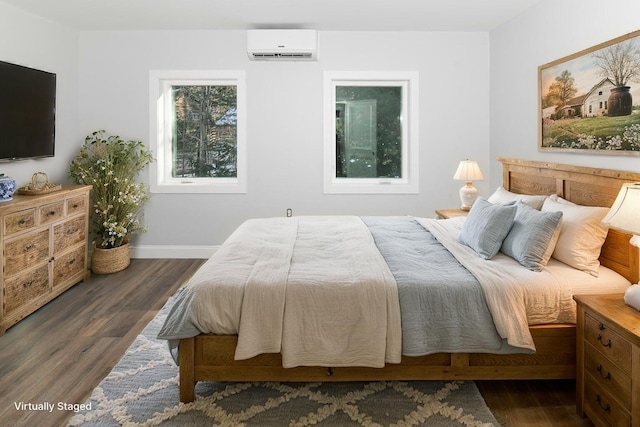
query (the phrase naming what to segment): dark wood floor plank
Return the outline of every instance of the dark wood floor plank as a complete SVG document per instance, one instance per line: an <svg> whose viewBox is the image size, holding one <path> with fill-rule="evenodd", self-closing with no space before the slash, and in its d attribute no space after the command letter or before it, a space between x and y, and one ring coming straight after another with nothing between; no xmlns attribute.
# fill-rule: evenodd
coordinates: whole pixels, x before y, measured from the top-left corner
<svg viewBox="0 0 640 427"><path fill-rule="evenodd" d="M171 294L196 271L203 260L136 260L126 270L110 275L94 275L69 290L8 330L0 339L0 426L64 425L74 413L57 411L51 413L15 410L14 402L35 403L50 402L83 403L91 392L118 362L133 340L162 307Z"/></svg>
<svg viewBox="0 0 640 427"><path fill-rule="evenodd" d="M20 412L15 409L14 402L51 402L84 403L92 391L117 363L134 339L165 303L169 296L197 270L204 260L135 260L125 271L104 276L94 275L84 282L77 285L8 330L4 336L0 336L0 426L64 426L73 413L56 411L52 414L38 412ZM575 414L575 383L571 381L477 381L478 386L487 404L505 427L592 427L591 423Z"/></svg>

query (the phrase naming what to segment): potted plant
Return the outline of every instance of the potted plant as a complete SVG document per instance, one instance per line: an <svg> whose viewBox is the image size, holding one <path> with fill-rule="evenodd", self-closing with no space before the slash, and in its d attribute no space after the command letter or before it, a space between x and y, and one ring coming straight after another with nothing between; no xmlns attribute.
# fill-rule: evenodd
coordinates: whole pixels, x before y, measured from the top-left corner
<svg viewBox="0 0 640 427"><path fill-rule="evenodd" d="M126 141L115 135L106 136L104 130L98 130L87 136L79 153L70 165L69 176L73 182L92 186L93 211L91 220L95 236L91 267L94 272L100 274L111 273L125 269L130 262L129 236L146 230L140 219L142 209L149 197L147 185L135 182L137 174L153 161L152 155L140 141Z"/></svg>

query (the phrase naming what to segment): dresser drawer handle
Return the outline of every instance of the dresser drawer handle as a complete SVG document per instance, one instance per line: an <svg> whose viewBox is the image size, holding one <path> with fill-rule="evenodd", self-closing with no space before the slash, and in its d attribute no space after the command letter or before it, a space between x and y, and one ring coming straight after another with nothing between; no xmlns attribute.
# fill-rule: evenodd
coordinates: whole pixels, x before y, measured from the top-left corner
<svg viewBox="0 0 640 427"><path fill-rule="evenodd" d="M602 342L603 339L601 334L599 334L597 338L597 339L601 344L604 348L605 347L611 348L612 344L611 339L608 339L606 344Z"/></svg>
<svg viewBox="0 0 640 427"><path fill-rule="evenodd" d="M608 404L605 405L607 406L603 406L601 396L599 395L597 395L596 400L596 402L605 412L610 413L611 409L610 405Z"/></svg>
<svg viewBox="0 0 640 427"><path fill-rule="evenodd" d="M31 244L28 244L24 247L25 251L28 251L34 248L34 244L30 243Z"/></svg>
<svg viewBox="0 0 640 427"><path fill-rule="evenodd" d="M604 324L603 323L599 323L598 329L601 331L605 330L606 328Z"/></svg>
<svg viewBox="0 0 640 427"><path fill-rule="evenodd" d="M50 211L45 215L50 216L54 216L56 213L56 211Z"/></svg>
<svg viewBox="0 0 640 427"><path fill-rule="evenodd" d="M27 223L26 219L22 218L18 221L19 226L22 226L26 224Z"/></svg>
<svg viewBox="0 0 640 427"><path fill-rule="evenodd" d="M29 281L23 283L23 285L25 288L29 287L33 284L33 280L29 280Z"/></svg>
<svg viewBox="0 0 640 427"><path fill-rule="evenodd" d="M598 365L597 370L597 371L604 380L611 380L611 375L609 371L606 375L606 376L602 374L603 369L602 365Z"/></svg>

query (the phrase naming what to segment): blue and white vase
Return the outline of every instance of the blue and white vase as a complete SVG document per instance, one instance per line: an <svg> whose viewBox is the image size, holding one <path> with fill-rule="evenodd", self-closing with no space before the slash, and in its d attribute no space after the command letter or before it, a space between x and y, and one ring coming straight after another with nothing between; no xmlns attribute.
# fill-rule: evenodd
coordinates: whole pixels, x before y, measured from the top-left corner
<svg viewBox="0 0 640 427"><path fill-rule="evenodd" d="M13 178L6 176L0 175L0 202L9 201L13 199L13 195L16 190L16 182Z"/></svg>

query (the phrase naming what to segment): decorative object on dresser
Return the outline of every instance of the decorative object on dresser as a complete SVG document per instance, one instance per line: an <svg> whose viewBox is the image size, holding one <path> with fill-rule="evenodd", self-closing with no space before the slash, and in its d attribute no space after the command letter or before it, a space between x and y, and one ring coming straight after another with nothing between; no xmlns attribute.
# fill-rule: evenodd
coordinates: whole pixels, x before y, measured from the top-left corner
<svg viewBox="0 0 640 427"><path fill-rule="evenodd" d="M2 288L0 295L0 335L7 329L78 282L88 277L87 249L88 245L89 186L67 186L54 193L34 196L15 195L13 200L0 205L0 243L3 253L3 267L0 277Z"/></svg>
<svg viewBox="0 0 640 427"><path fill-rule="evenodd" d="M472 185L472 181L480 181L484 179L481 171L477 162L470 160L461 161L454 176L454 180L460 180L465 181L465 185L458 191L461 199L461 205L460 209L468 211L476 200L479 191Z"/></svg>
<svg viewBox="0 0 640 427"><path fill-rule="evenodd" d="M577 350L576 407L579 415L586 416L598 426L623 426L636 427L640 426L640 314L624 303L622 293L608 295L579 295L574 297L577 303Z"/></svg>
<svg viewBox="0 0 640 427"><path fill-rule="evenodd" d="M44 194L60 190L62 185L58 184L54 184L50 183L47 174L43 172L37 172L33 174L31 182L18 190L18 194L31 195L35 195Z"/></svg>
<svg viewBox="0 0 640 427"><path fill-rule="evenodd" d="M13 199L13 195L16 189L16 183L14 179L3 174L0 174L0 202L4 202L9 201Z"/></svg>
<svg viewBox="0 0 640 427"><path fill-rule="evenodd" d="M140 219L143 206L149 199L147 185L136 182L137 174L141 171L153 160L151 154L140 141L126 141L115 135L105 136L105 131L99 130L86 137L80 152L70 165L69 176L75 183L93 186L92 196L93 206L91 220L96 239L94 243L97 250L92 251L91 270L98 274L106 274L120 271L127 267L130 261L129 236L136 233L143 232L145 228Z"/></svg>
<svg viewBox="0 0 640 427"><path fill-rule="evenodd" d="M609 225L609 226L634 235L630 238L630 244L640 248L640 216L640 183L629 183L623 185L616 199L609 212L602 222ZM636 284L630 287L625 293L624 301L628 304L640 311L640 285Z"/></svg>

